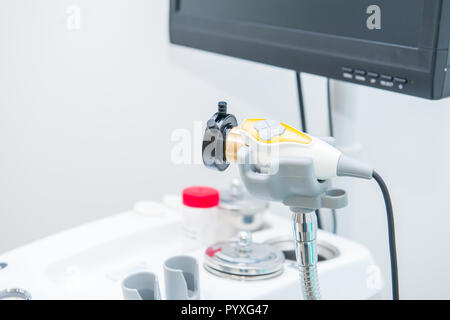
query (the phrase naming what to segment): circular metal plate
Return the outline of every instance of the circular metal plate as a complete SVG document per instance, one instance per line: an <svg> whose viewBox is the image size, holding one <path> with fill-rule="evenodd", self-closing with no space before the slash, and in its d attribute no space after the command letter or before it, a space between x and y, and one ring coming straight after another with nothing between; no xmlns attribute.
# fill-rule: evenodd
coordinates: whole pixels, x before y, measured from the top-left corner
<svg viewBox="0 0 450 320"><path fill-rule="evenodd" d="M283 253L279 250L269 245L256 243L251 242L251 238L247 239L241 237L240 241L235 241L218 243L208 248L205 253L205 268L213 274L229 278L243 280L257 280L270 278L278 275L282 273L285 259Z"/></svg>
<svg viewBox="0 0 450 320"><path fill-rule="evenodd" d="M225 272L214 269L210 267L205 263L204 268L209 272L216 276L229 279L241 281L251 281L262 280L271 279L280 275L283 273L283 267L278 270L278 271L271 273L263 275L252 276L248 276L225 273Z"/></svg>

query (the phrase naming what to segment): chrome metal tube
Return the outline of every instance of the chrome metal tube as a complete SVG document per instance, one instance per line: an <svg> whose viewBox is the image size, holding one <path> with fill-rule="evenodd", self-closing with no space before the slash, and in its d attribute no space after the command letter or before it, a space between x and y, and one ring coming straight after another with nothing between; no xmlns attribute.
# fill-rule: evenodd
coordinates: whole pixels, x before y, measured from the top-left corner
<svg viewBox="0 0 450 320"><path fill-rule="evenodd" d="M304 299L309 300L317 300L321 298L319 282L317 270L318 257L316 241L317 227L317 218L314 212L296 212L295 208L290 208L293 212L292 216L293 224L293 229L295 244L296 257L298 265L301 285Z"/></svg>

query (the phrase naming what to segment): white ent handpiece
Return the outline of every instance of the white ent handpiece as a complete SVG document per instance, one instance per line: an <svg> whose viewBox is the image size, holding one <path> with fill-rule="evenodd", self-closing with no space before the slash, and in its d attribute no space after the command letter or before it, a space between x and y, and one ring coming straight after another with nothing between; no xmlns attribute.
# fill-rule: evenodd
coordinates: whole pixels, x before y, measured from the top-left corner
<svg viewBox="0 0 450 320"><path fill-rule="evenodd" d="M243 122L241 127L234 127L229 133L229 137L235 135L241 137L242 144L248 146L253 152L251 162L259 167L262 172L270 171L270 166L274 157L305 157L313 160L316 177L321 180L325 180L337 176L338 163L342 153L331 145L317 138L308 135L290 126L275 120L261 119L248 119ZM235 162L236 158L234 157L240 146L237 140L230 139L226 141L226 150L227 160Z"/></svg>
<svg viewBox="0 0 450 320"><path fill-rule="evenodd" d="M238 127L236 117L223 111L215 114L208 122L203 143L203 158L205 165L222 171L226 169L230 163L236 163L238 151L241 147L246 146L251 150L251 163L257 167L261 173L270 173L270 166L274 158L289 157L302 157L312 159L317 180L324 180L339 176L350 176L368 179L372 179L373 168L363 163L348 157L328 143L318 138L309 135L279 121L267 119L247 119Z"/></svg>

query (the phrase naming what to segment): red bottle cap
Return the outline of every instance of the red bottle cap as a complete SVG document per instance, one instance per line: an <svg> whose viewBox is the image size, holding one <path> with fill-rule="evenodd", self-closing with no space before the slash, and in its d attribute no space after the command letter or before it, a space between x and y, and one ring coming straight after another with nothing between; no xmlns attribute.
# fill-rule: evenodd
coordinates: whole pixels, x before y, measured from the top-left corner
<svg viewBox="0 0 450 320"><path fill-rule="evenodd" d="M213 188L200 186L196 186L192 187L184 188L182 196L183 200L183 204L190 207L199 208L207 208L216 207L219 203L219 191Z"/></svg>

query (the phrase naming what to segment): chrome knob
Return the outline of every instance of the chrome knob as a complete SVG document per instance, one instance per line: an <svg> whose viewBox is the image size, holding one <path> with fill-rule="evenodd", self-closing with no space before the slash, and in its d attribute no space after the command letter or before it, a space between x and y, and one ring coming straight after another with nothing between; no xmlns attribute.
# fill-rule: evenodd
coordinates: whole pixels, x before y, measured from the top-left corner
<svg viewBox="0 0 450 320"><path fill-rule="evenodd" d="M247 253L251 251L252 237L252 236L251 232L247 231L241 231L239 234L238 248L239 252L243 253Z"/></svg>

